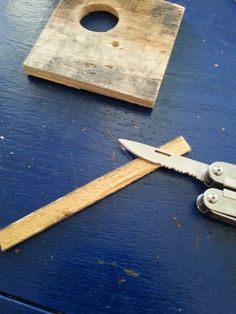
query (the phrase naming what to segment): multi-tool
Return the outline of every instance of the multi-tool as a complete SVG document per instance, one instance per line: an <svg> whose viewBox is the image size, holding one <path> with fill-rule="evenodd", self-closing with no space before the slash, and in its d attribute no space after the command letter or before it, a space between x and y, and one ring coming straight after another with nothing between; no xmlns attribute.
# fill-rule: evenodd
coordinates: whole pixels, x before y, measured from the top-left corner
<svg viewBox="0 0 236 314"><path fill-rule="evenodd" d="M170 169L192 176L205 183L205 185L211 188L207 189L204 194L200 195L197 199L197 207L200 211L202 213L208 216L228 223L236 226L236 165L224 162L215 162L210 165L184 157L167 153L154 147L144 144L128 140L121 139L119 140L123 147L135 155L141 158Z"/></svg>

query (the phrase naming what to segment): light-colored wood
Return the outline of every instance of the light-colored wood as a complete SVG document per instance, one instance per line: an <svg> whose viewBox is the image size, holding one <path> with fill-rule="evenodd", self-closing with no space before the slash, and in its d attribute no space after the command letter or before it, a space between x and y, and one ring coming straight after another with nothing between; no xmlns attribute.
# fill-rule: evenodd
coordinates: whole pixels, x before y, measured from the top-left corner
<svg viewBox="0 0 236 314"><path fill-rule="evenodd" d="M32 50L26 59L23 65L27 74L53 81L79 89L83 89L102 94L152 108L155 104L157 96L173 47L184 11L183 7L166 1L158 0L101 0L97 2L93 0L61 0L58 6L49 20ZM89 31L81 26L80 22L82 18L92 11L107 11L119 17L119 23L112 29L103 33Z"/></svg>
<svg viewBox="0 0 236 314"><path fill-rule="evenodd" d="M124 187L159 168L160 166L138 158L93 181L46 206L41 208L19 220L0 230L0 246L2 251L7 250L19 243L39 233L53 225L78 212ZM188 152L192 149L190 147L183 137L180 136L173 140L162 146L161 149L173 154L183 154Z"/></svg>

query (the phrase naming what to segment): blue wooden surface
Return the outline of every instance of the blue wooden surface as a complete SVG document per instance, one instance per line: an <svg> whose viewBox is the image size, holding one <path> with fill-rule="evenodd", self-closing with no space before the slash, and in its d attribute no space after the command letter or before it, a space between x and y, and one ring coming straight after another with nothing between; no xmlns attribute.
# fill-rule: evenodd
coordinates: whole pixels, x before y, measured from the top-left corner
<svg viewBox="0 0 236 314"><path fill-rule="evenodd" d="M14 296L10 296L4 293L1 293L0 298L0 313L9 314L15 313L20 314L60 314L57 310L46 308L42 306L37 304L33 304L32 302L20 299L19 298Z"/></svg>
<svg viewBox="0 0 236 314"><path fill-rule="evenodd" d="M0 2L0 198L0 228L99 176L127 162L130 158L120 150L117 138L127 138L158 146L179 134L184 135L193 148L190 157L207 162L219 160L236 162L235 124L236 120L236 54L236 3L232 0L220 0L176 1L186 7L186 12L161 91L156 108L152 111L120 101L25 76L21 64L30 50L56 5L56 0L5 0ZM195 208L195 198L206 189L203 185L183 175L178 175L171 171L162 170L148 176L106 199L9 251L0 255L0 291L66 313L236 313L236 271L236 233L235 228L204 218ZM19 313L16 305L12 304L11 313Z"/></svg>

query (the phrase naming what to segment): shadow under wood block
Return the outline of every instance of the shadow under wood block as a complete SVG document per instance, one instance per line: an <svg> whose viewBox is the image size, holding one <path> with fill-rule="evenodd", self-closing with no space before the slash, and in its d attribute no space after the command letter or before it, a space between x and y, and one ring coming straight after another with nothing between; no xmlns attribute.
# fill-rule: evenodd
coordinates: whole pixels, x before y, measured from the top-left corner
<svg viewBox="0 0 236 314"><path fill-rule="evenodd" d="M175 4L160 0L145 0L141 1L133 0L100 0L98 4L93 0L61 0L24 63L24 69L27 74L56 82L79 89L83 89L120 99L150 108L154 107L159 90L173 47L184 12L184 8ZM101 11L113 15L113 24L108 27L101 28L102 21L95 17L97 12L102 18ZM84 19L89 15L94 18L94 26L86 28Z"/></svg>

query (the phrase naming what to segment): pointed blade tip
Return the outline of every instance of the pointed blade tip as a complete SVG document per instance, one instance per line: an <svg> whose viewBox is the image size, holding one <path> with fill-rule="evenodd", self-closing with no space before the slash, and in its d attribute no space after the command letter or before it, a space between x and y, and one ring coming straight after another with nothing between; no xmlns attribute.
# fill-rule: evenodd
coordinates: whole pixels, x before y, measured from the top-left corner
<svg viewBox="0 0 236 314"><path fill-rule="evenodd" d="M124 139L118 139L118 140L122 146L125 146L123 147L127 146L128 143L132 141Z"/></svg>
<svg viewBox="0 0 236 314"><path fill-rule="evenodd" d="M127 140L123 139L119 139L121 138L118 139L119 143L123 145L123 143Z"/></svg>

